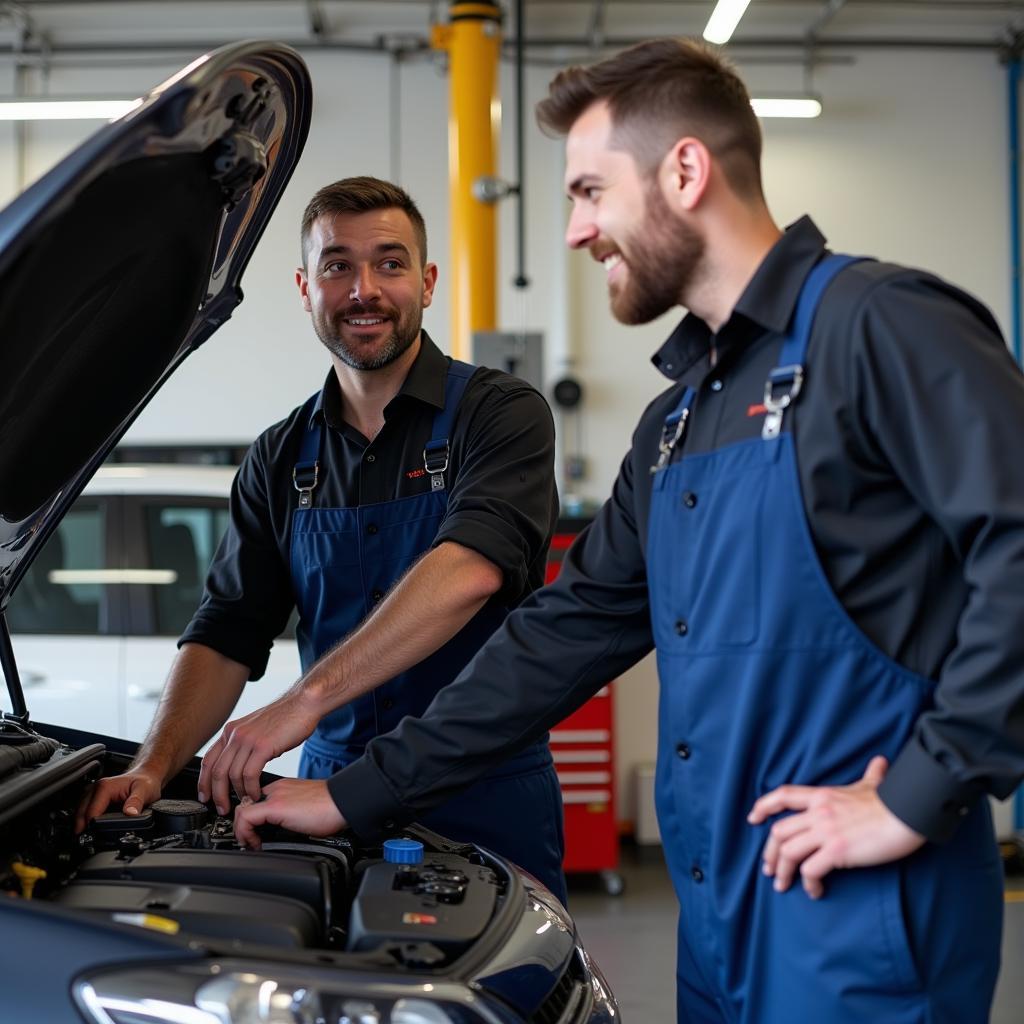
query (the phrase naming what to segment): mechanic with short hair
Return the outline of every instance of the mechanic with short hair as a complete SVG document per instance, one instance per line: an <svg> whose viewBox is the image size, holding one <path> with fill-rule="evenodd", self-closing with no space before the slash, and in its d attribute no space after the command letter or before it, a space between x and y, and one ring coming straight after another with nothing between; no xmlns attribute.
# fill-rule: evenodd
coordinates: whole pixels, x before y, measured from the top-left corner
<svg viewBox="0 0 1024 1024"><path fill-rule="evenodd" d="M402 189L372 177L342 179L320 190L307 206L301 229L303 265L295 272L300 298L333 364L322 389L254 442L232 486L229 527L214 559L200 607L186 629L152 728L128 773L100 781L80 809L79 828L114 802L137 814L223 724L223 730L203 759L198 796L228 813L231 792L250 801L261 798L260 773L269 760L304 742L300 773L306 779L325 779L358 758L371 738L424 711L440 688L454 678L515 606L543 582L547 549L557 518L552 414L540 393L516 377L446 358L421 328L422 310L430 304L439 270L427 258L426 230L418 208ZM420 820L448 838L479 843L515 861L565 900L561 796L545 736L537 736L469 790L453 796ZM303 675L288 691L259 711L225 724L246 682L263 675L271 646L296 606Z"/></svg>

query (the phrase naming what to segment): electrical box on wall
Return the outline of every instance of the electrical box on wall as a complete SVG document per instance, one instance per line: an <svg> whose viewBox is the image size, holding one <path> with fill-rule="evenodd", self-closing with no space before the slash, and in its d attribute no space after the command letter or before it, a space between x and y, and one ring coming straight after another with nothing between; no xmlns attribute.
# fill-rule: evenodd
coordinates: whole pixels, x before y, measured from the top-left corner
<svg viewBox="0 0 1024 1024"><path fill-rule="evenodd" d="M472 360L474 364L501 370L525 380L543 393L543 338L540 332L495 332L475 332L472 337Z"/></svg>

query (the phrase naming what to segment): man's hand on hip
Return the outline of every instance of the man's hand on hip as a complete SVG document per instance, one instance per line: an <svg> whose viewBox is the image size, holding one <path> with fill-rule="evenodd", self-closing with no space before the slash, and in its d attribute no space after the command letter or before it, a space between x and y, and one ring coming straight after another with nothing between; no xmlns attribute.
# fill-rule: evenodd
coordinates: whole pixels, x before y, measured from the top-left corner
<svg viewBox="0 0 1024 1024"><path fill-rule="evenodd" d="M324 836L335 834L345 828L347 823L330 797L325 780L282 779L267 786L262 801L253 803L246 797L234 813L234 830L236 839L244 846L251 849L260 849L261 841L255 830L258 825L273 824L307 835Z"/></svg>
<svg viewBox="0 0 1024 1024"><path fill-rule="evenodd" d="M198 786L199 799L203 802L212 797L219 813L225 815L230 807L230 787L240 799L245 796L257 801L261 795L260 774L270 760L297 746L312 734L320 718L320 709L299 690L293 689L265 707L244 717L227 723L219 737L203 757Z"/></svg>
<svg viewBox="0 0 1024 1024"><path fill-rule="evenodd" d="M805 889L811 898L819 898L824 892L823 880L830 871L839 868L865 867L892 862L914 853L926 840L889 811L876 792L888 769L887 759L879 756L872 759L863 777L856 783L840 787L781 786L756 801L747 819L750 824L756 825L785 810L798 812L779 819L772 826L763 853L763 873L775 879L774 888L781 893L789 888L798 869Z"/></svg>

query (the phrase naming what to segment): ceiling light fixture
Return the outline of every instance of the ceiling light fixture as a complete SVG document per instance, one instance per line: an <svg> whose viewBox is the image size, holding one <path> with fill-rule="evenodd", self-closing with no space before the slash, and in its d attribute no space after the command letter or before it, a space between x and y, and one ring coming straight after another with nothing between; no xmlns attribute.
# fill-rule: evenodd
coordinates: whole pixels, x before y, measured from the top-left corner
<svg viewBox="0 0 1024 1024"><path fill-rule="evenodd" d="M0 121L53 120L69 120L78 119L111 120L121 117L139 104L141 100L113 99L98 100L20 99L0 101Z"/></svg>
<svg viewBox="0 0 1024 1024"><path fill-rule="evenodd" d="M816 118L822 113L822 104L818 98L806 96L804 97L756 97L751 99L751 105L759 118Z"/></svg>
<svg viewBox="0 0 1024 1024"><path fill-rule="evenodd" d="M711 15L703 32L703 38L709 42L721 45L726 43L731 37L751 0L719 0Z"/></svg>

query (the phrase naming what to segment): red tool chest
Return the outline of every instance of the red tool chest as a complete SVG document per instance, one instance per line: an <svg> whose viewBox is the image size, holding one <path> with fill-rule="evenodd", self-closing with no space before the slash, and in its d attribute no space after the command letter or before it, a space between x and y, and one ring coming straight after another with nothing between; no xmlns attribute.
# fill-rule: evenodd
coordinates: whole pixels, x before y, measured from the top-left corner
<svg viewBox="0 0 1024 1024"><path fill-rule="evenodd" d="M624 886L619 872L619 838L616 814L614 758L613 693L611 685L606 685L580 708L556 726L550 733L550 744L562 793L564 807L566 849L564 867L566 873L598 872L606 889L612 895L620 895ZM560 519L550 549L546 571L546 583L558 576L564 554L588 520Z"/></svg>

